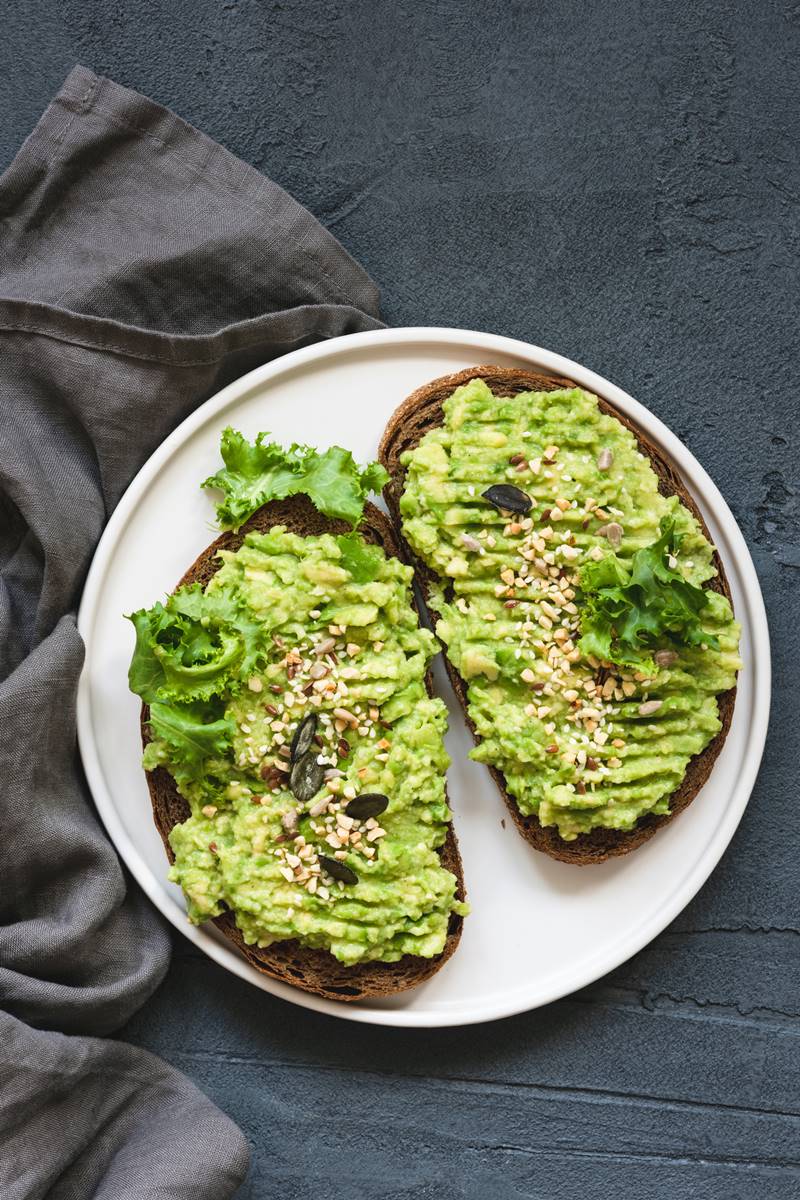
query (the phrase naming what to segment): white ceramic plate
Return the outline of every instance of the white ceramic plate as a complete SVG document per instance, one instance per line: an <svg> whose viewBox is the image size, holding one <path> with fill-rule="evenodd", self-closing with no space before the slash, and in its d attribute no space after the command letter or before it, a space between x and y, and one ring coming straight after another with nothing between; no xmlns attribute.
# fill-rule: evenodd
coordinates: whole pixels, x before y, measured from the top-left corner
<svg viewBox="0 0 800 1200"><path fill-rule="evenodd" d="M78 620L87 653L78 699L79 740L86 772L102 820L123 859L154 904L181 932L225 968L265 990L297 1004L352 1020L399 1026L459 1025L502 1017L545 1004L595 980L631 956L665 928L702 886L731 839L750 795L763 750L769 709L770 669L768 630L757 578L740 530L716 487L689 452L664 425L623 391L576 363L525 343L489 334L437 328L411 328L358 334L302 349L250 373L205 403L164 442L135 478L107 525L88 577ZM456 954L432 980L396 998L356 1005L323 1000L260 976L210 924L199 929L187 923L181 891L167 881L167 861L151 817L148 792L140 765L139 700L127 691L127 668L133 646L133 628L121 615L152 603L167 592L213 536L211 499L198 485L219 466L219 432L230 422L249 436L266 429L281 440L344 445L361 461L373 458L386 420L407 394L430 379L476 363L537 367L572 379L627 412L675 464L701 508L726 568L742 633L742 670L731 731L707 784L687 812L631 856L583 870L553 861L524 844L510 820L500 826L506 810L486 770L466 757L472 744L440 664L435 669L436 688L450 706L449 787L472 909Z"/></svg>

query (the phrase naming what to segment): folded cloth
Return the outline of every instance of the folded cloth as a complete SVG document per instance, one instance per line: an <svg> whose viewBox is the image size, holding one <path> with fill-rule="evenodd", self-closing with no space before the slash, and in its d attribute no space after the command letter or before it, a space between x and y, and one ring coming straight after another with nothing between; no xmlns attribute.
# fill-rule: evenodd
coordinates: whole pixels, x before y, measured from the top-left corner
<svg viewBox="0 0 800 1200"><path fill-rule="evenodd" d="M159 919L122 869L92 810L75 747L75 693L84 653L74 617L85 573L105 522L137 469L176 424L208 396L250 368L316 340L379 327L377 288L330 234L280 188L162 107L81 67L75 69L0 182L0 397L0 800L3 816L0 865L0 1193L7 1200L46 1198L113 1200L159 1196L221 1199L234 1193L247 1168L247 1143L235 1126L181 1074L142 1051L102 1037L121 1026L155 989L167 968L169 940Z"/></svg>

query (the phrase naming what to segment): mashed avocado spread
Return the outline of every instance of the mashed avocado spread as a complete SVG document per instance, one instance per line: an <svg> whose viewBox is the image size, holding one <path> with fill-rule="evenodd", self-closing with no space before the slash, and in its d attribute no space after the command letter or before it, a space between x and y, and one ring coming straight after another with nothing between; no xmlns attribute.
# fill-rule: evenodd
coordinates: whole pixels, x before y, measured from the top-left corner
<svg viewBox="0 0 800 1200"><path fill-rule="evenodd" d="M170 877L184 889L191 921L199 922L231 909L246 942L264 947L279 939L297 938L305 946L326 949L346 965L366 960L395 961L405 954L433 957L444 949L450 914L467 910L456 898L456 878L442 866L437 850L444 843L450 814L445 800L445 706L427 695L424 673L437 645L429 631L420 628L410 600L411 570L356 535L300 537L277 525L267 534L249 533L238 552L222 552L223 564L203 592L198 585L180 590L162 604L132 615L138 641L130 673L131 687L149 703L152 739L143 756L145 768L167 767L192 811L169 835L175 858Z"/></svg>
<svg viewBox="0 0 800 1200"><path fill-rule="evenodd" d="M404 534L416 554L438 577L430 601L441 617L435 629L458 673L467 681L469 713L481 738L471 756L500 770L523 815L532 814L567 840L600 827L629 831L645 813L665 814L691 758L701 752L720 729L716 695L734 686L738 667L738 629L726 597L701 585L714 576L713 550L686 506L659 493L657 476L632 435L618 420L601 412L595 397L577 388L499 397L479 378L456 390L444 403L444 422L401 457L407 476L400 504Z"/></svg>

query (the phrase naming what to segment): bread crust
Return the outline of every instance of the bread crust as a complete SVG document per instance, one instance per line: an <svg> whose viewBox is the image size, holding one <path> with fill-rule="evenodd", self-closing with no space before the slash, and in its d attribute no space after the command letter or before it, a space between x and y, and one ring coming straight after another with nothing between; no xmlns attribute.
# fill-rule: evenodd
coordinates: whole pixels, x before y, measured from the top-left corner
<svg viewBox="0 0 800 1200"><path fill-rule="evenodd" d="M399 504L406 475L399 456L417 445L425 434L443 423L442 403L456 388L475 378L482 378L496 395L509 396L525 391L546 391L578 386L574 381L533 371L482 364L436 379L414 391L397 409L387 425L379 449L379 458L390 477L383 494L409 558L413 561L425 603L434 626L439 615L430 603L430 586L437 577L417 559L402 537ZM533 847L562 862L585 866L634 851L687 808L708 778L729 732L737 692L735 687L717 696L721 729L704 751L690 760L683 781L670 798L670 813L662 816L646 814L631 831L597 829L565 842L554 827L542 826L535 815L524 816L507 790L504 775L493 767L488 768L520 833ZM642 452L648 457L658 478L659 491L666 496L677 495L696 518L705 535L712 541L699 509L675 469L631 419L602 397L597 397L601 411L612 416L633 433ZM475 742L480 740L468 712L466 684L445 655L445 666ZM707 585L731 599L730 589L720 557L714 549L713 562L718 574Z"/></svg>
<svg viewBox="0 0 800 1200"><path fill-rule="evenodd" d="M416 986L435 974L455 951L462 932L463 919L457 913L451 915L443 953L431 959L408 955L393 963L373 962L345 966L326 950L306 948L295 939L277 942L263 949L245 943L231 911L212 919L223 935L234 944L253 967L276 980L329 999L353 1002L390 996ZM264 532L279 524L300 535L340 534L350 532L347 523L322 516L305 496L270 502L257 511L237 533L223 533L200 555L179 581L177 588L199 582L204 588L219 568L218 554L222 550L237 551L248 532ZM155 822L171 864L175 857L169 842L170 830L187 819L191 812L169 772L161 767L146 773ZM387 554L407 560L388 520L374 505L367 503L360 531L367 540L382 547ZM463 870L456 836L451 822L440 854L442 865L457 877L456 898L465 900ZM141 706L141 726L143 746L150 741L148 705ZM425 682L431 691L430 675Z"/></svg>

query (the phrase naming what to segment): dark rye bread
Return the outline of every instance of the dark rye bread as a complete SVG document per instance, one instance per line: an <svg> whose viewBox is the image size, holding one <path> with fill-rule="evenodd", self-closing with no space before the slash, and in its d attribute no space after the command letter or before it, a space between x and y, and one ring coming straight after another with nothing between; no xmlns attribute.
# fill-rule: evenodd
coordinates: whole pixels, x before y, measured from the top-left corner
<svg viewBox="0 0 800 1200"><path fill-rule="evenodd" d="M504 776L494 768L489 769L521 834L537 849L561 861L583 866L634 851L689 805L705 783L722 748L731 723L736 688L718 695L721 730L702 753L691 759L681 785L671 796L668 816L646 815L631 832L599 829L565 842L554 827L543 827L535 816L522 816L513 798L506 791ZM521 369L487 365L470 368L432 381L413 392L395 412L387 425L378 454L391 479L383 493L398 530L402 529L398 503L403 491L405 471L400 462L401 453L414 448L427 432L443 423L442 403L458 387L476 377L482 378L497 396L510 396L525 391L545 391L577 386L573 381ZM674 468L631 420L600 396L598 405L603 412L612 415L631 431L658 476L660 492L666 496L677 495L697 519L706 536L711 540L699 509ZM474 738L478 735L468 713L466 683L445 656L448 674ZM406 553L414 562L429 613L435 623L438 617L429 600L431 582L436 577L406 548ZM713 559L718 575L707 585L732 599L721 560L715 550Z"/></svg>
<svg viewBox="0 0 800 1200"><path fill-rule="evenodd" d="M407 955L394 963L375 962L344 966L327 951L303 947L296 939L278 942L264 949L245 944L231 912L226 912L213 920L224 936L234 943L252 966L272 978L329 999L356 1001L390 996L415 986L432 976L454 952L461 936L462 917L451 914L444 952L432 959ZM198 558L179 581L178 587L198 582L204 587L219 568L218 551L239 549L247 532L266 531L276 525L284 525L291 531L301 535L342 534L350 531L343 521L329 519L318 512L306 497L299 496L262 506L237 533L223 533ZM174 859L168 836L172 828L190 816L189 805L179 792L171 775L162 767L146 774L156 823L171 864ZM367 503L360 531L366 540L382 547L387 554L406 560L388 519L373 505ZM456 837L451 823L440 854L442 865L457 877L457 899L465 899L463 871ZM150 741L147 706L143 706L141 718L143 745Z"/></svg>

